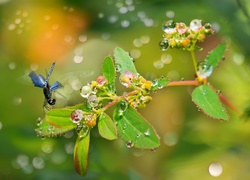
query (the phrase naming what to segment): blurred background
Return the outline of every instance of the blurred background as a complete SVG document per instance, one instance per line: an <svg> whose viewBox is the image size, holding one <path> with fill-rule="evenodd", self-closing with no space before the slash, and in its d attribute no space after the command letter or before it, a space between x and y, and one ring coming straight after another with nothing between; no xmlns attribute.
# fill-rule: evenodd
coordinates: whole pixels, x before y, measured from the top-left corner
<svg viewBox="0 0 250 180"><path fill-rule="evenodd" d="M218 89L237 107L242 111L250 105L249 91L250 75L249 57L250 53L250 20L248 12L250 12L250 2L246 0L181 0L177 1L163 0L105 0L101 1L73 0L24 0L0 0L0 79L1 89L0 98L1 102L0 121L0 179L6 180L13 179L122 179L163 179L167 180L198 179L210 180L215 179L227 180L244 179L250 178L250 124L229 108L230 122L220 122L209 118L199 112L191 100L192 87L170 87L153 94L153 101L144 109L140 110L141 114L154 126L161 138L161 146L154 152L135 149L128 149L122 140L108 141L99 137L96 129L92 130L88 173L84 178L79 176L74 170L73 161L73 149L76 136L71 132L59 138L50 138L42 139L36 136L35 131L37 120L44 117L42 89L35 88L27 75L32 70L45 76L52 63L56 60L56 66L50 79L51 83L58 80L66 87L58 91L66 97L57 96L58 106L72 105L82 101L78 91L80 87L100 75L102 62L107 55L112 55L115 47L121 47L130 53L134 59L138 72L147 78L167 76L172 80L194 79L194 71L189 52L174 50L161 51L158 44L162 37L161 25L165 21L172 19L188 24L192 19L202 19L204 23L211 22L217 34L208 37L200 46L205 49L201 52L197 52L197 60L203 60L208 52L221 42L225 42L229 44L225 57L209 80Z"/></svg>

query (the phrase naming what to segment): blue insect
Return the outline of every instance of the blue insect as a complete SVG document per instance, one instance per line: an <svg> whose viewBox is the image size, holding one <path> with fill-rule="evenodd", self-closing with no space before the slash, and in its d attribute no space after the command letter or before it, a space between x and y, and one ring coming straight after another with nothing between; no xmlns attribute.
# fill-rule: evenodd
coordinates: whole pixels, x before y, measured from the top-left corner
<svg viewBox="0 0 250 180"><path fill-rule="evenodd" d="M53 62L52 66L51 66L46 79L40 74L38 75L33 71L32 70L29 74L29 78L30 77L35 87L43 88L43 93L45 98L43 106L44 107L48 110L51 109L48 107L48 103L50 105L54 105L56 103L56 99L54 98L52 98L52 92L56 91L58 89L63 87L63 85L59 82L58 81L54 82L50 87L49 83L49 79L55 66L55 62Z"/></svg>

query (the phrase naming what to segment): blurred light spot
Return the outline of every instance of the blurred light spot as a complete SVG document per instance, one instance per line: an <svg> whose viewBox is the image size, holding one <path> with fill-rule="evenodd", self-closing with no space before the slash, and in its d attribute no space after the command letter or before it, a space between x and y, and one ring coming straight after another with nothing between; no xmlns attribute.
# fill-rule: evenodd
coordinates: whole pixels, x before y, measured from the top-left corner
<svg viewBox="0 0 250 180"><path fill-rule="evenodd" d="M33 63L30 65L30 69L34 71L36 71L38 68L39 67L38 64Z"/></svg>
<svg viewBox="0 0 250 180"><path fill-rule="evenodd" d="M68 131L70 132L65 133L64 137L67 138L71 138L74 134L74 132L72 131Z"/></svg>
<svg viewBox="0 0 250 180"><path fill-rule="evenodd" d="M65 149L68 154L73 154L74 150L74 143L72 142L65 144Z"/></svg>
<svg viewBox="0 0 250 180"><path fill-rule="evenodd" d="M242 65L245 59L244 55L236 53L233 55L233 61L238 65Z"/></svg>
<svg viewBox="0 0 250 180"><path fill-rule="evenodd" d="M64 153L61 151L57 151L53 153L51 157L52 162L55 164L61 164L66 160L66 156L65 153Z"/></svg>
<svg viewBox="0 0 250 180"><path fill-rule="evenodd" d="M166 17L169 18L174 18L175 14L174 11L167 11L166 13Z"/></svg>
<svg viewBox="0 0 250 180"><path fill-rule="evenodd" d="M118 21L119 17L115 15L111 15L113 16L109 16L107 20L109 23L114 23Z"/></svg>
<svg viewBox="0 0 250 180"><path fill-rule="evenodd" d="M170 64L172 61L172 56L169 54L164 53L163 55L162 53L161 60L164 64Z"/></svg>
<svg viewBox="0 0 250 180"><path fill-rule="evenodd" d="M8 66L10 70L14 70L16 68L16 64L13 62L11 62L11 64L10 62Z"/></svg>
<svg viewBox="0 0 250 180"><path fill-rule="evenodd" d="M47 141L43 142L43 144L41 146L42 151L45 153L51 153L53 150L53 143L50 141Z"/></svg>
<svg viewBox="0 0 250 180"><path fill-rule="evenodd" d="M216 32L214 33L218 33L220 30L220 25L217 23L212 23L212 29Z"/></svg>
<svg viewBox="0 0 250 180"><path fill-rule="evenodd" d="M130 5L126 8L128 8L128 11L134 11L135 10L135 6L134 5Z"/></svg>
<svg viewBox="0 0 250 180"><path fill-rule="evenodd" d="M120 7L119 9L119 13L122 14L126 14L128 11L127 7Z"/></svg>
<svg viewBox="0 0 250 180"><path fill-rule="evenodd" d="M23 17L28 17L28 15L29 15L27 11L24 11L22 14Z"/></svg>
<svg viewBox="0 0 250 180"><path fill-rule="evenodd" d="M133 4L133 0L125 0L125 4L128 5L132 5Z"/></svg>
<svg viewBox="0 0 250 180"><path fill-rule="evenodd" d="M22 34L23 30L21 29L17 29L17 34Z"/></svg>
<svg viewBox="0 0 250 180"><path fill-rule="evenodd" d="M78 47L74 49L74 53L77 55L81 55L83 52L83 48L82 47Z"/></svg>
<svg viewBox="0 0 250 180"><path fill-rule="evenodd" d="M87 40L87 36L85 35L80 35L79 37L79 41L82 42L88 41Z"/></svg>
<svg viewBox="0 0 250 180"><path fill-rule="evenodd" d="M146 44L150 42L150 37L146 35L145 36L141 36L140 39L140 41L144 44Z"/></svg>
<svg viewBox="0 0 250 180"><path fill-rule="evenodd" d="M15 24L20 24L22 20L20 18L16 18L18 19L15 19Z"/></svg>
<svg viewBox="0 0 250 180"><path fill-rule="evenodd" d="M104 13L100 12L98 15L98 18L103 18L104 17Z"/></svg>
<svg viewBox="0 0 250 180"><path fill-rule="evenodd" d="M129 27L130 23L131 22L127 20L123 20L121 21L121 25L124 29L125 28Z"/></svg>
<svg viewBox="0 0 250 180"><path fill-rule="evenodd" d="M164 143L169 146L173 146L177 144L178 140L178 137L176 133L172 132L169 132L165 134L164 137Z"/></svg>
<svg viewBox="0 0 250 180"><path fill-rule="evenodd" d="M10 0L0 0L0 4L3 4L9 1Z"/></svg>
<svg viewBox="0 0 250 180"><path fill-rule="evenodd" d="M156 61L154 61L153 64L155 68L160 69L164 67L164 63L162 61L158 60Z"/></svg>
<svg viewBox="0 0 250 180"><path fill-rule="evenodd" d="M16 168L21 168L28 165L29 163L29 157L25 155L21 154L17 156L16 161L16 166L17 164Z"/></svg>
<svg viewBox="0 0 250 180"><path fill-rule="evenodd" d="M26 174L31 174L33 171L33 167L29 164L26 166L22 167L22 171Z"/></svg>
<svg viewBox="0 0 250 180"><path fill-rule="evenodd" d="M124 6L123 2L116 2L116 7L118 8L122 8L120 7Z"/></svg>
<svg viewBox="0 0 250 180"><path fill-rule="evenodd" d="M143 21L145 26L148 27L152 27L154 24L154 20L149 18L148 18Z"/></svg>
<svg viewBox="0 0 250 180"><path fill-rule="evenodd" d="M45 165L45 164L44 160L40 157L35 157L34 159L33 157L32 164L34 167L34 168L39 169L43 169Z"/></svg>
<svg viewBox="0 0 250 180"><path fill-rule="evenodd" d="M156 74L152 73L146 73L145 78L148 80L153 80L157 78Z"/></svg>
<svg viewBox="0 0 250 180"><path fill-rule="evenodd" d="M15 30L16 26L16 25L12 23L8 25L8 30L11 30L9 31Z"/></svg>
<svg viewBox="0 0 250 180"><path fill-rule="evenodd" d="M20 97L15 97L13 100L13 104L16 105L20 105L22 102L22 98Z"/></svg>
<svg viewBox="0 0 250 180"><path fill-rule="evenodd" d="M108 40L110 37L111 36L110 33L102 33L101 38L104 40Z"/></svg>
<svg viewBox="0 0 250 180"><path fill-rule="evenodd" d="M74 62L77 63L81 63L83 60L83 56L77 55L75 55L74 58Z"/></svg>
<svg viewBox="0 0 250 180"><path fill-rule="evenodd" d="M51 16L47 15L45 15L44 18L45 21L49 21L51 18Z"/></svg>
<svg viewBox="0 0 250 180"><path fill-rule="evenodd" d="M179 73L177 71L173 70L172 70L168 72L167 76L171 81L175 81L180 79Z"/></svg>
<svg viewBox="0 0 250 180"><path fill-rule="evenodd" d="M145 154L145 150L141 149L133 148L131 150L133 155L136 157L140 157L144 155Z"/></svg>
<svg viewBox="0 0 250 180"><path fill-rule="evenodd" d="M141 55L141 51L137 49L132 49L130 52L131 57L135 59L140 57Z"/></svg>
<svg viewBox="0 0 250 180"><path fill-rule="evenodd" d="M133 40L133 45L136 47L140 47L144 44L142 44L141 39L137 38Z"/></svg>
<svg viewBox="0 0 250 180"><path fill-rule="evenodd" d="M0 123L0 130L1 130L3 126L1 120Z"/></svg>
<svg viewBox="0 0 250 180"><path fill-rule="evenodd" d="M51 28L53 30L58 30L59 29L59 25L57 24L53 24Z"/></svg>
<svg viewBox="0 0 250 180"><path fill-rule="evenodd" d="M210 165L208 170L210 175L216 177L220 176L222 174L223 170L222 165L220 163L216 162L215 162L211 164Z"/></svg>
<svg viewBox="0 0 250 180"><path fill-rule="evenodd" d="M140 19L144 19L146 17L146 13L142 11L139 11L137 14L137 15Z"/></svg>
<svg viewBox="0 0 250 180"><path fill-rule="evenodd" d="M74 43L74 39L71 35L67 35L64 37L64 41L69 44L73 44Z"/></svg>
<svg viewBox="0 0 250 180"><path fill-rule="evenodd" d="M77 79L74 79L73 82L72 80L70 84L73 90L78 90L82 87L82 83Z"/></svg>

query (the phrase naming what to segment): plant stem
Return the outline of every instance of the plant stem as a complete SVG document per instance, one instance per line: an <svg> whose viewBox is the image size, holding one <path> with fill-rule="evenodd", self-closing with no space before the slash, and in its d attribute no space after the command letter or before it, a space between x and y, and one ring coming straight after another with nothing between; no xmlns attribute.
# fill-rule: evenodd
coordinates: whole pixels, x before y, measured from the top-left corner
<svg viewBox="0 0 250 180"><path fill-rule="evenodd" d="M185 86L189 85L198 86L199 84L200 83L196 80L188 80L184 81L173 81L168 83L167 86Z"/></svg>
<svg viewBox="0 0 250 180"><path fill-rule="evenodd" d="M197 71L197 62L195 57L194 50L192 50L190 51L193 63L195 71L196 73Z"/></svg>

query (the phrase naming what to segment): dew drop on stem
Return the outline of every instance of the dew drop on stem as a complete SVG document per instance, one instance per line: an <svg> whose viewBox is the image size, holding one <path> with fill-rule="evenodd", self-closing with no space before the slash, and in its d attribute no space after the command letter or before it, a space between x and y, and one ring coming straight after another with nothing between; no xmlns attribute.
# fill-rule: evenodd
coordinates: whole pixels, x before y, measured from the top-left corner
<svg viewBox="0 0 250 180"><path fill-rule="evenodd" d="M164 39L159 42L159 46L162 51L166 51L168 48L169 47L169 43L167 39Z"/></svg>
<svg viewBox="0 0 250 180"><path fill-rule="evenodd" d="M127 140L126 145L128 148L132 148L134 145L132 141L128 141Z"/></svg>

